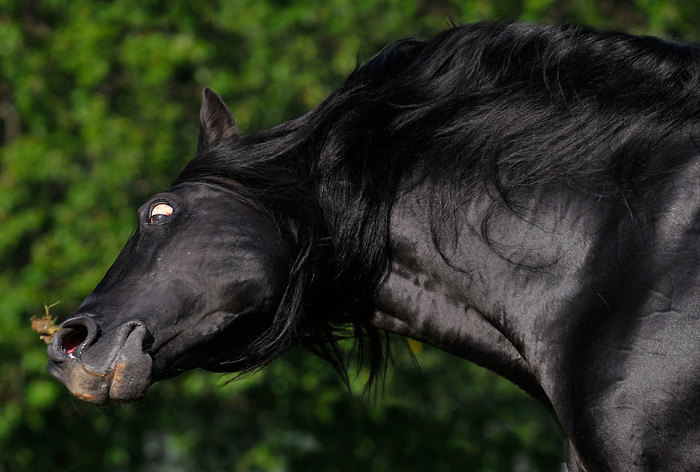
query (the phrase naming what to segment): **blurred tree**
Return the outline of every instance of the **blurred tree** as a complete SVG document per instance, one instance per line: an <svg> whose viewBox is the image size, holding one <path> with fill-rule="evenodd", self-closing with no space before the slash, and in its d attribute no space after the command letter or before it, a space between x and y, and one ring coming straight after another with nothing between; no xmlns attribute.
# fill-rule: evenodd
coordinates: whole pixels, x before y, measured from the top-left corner
<svg viewBox="0 0 700 472"><path fill-rule="evenodd" d="M561 440L546 411L507 382L483 370L426 347L416 356L423 369L414 368L408 356L399 354L396 368L388 374L384 394L375 404L345 391L331 369L318 359L295 351L256 376L228 383L224 377L197 372L157 385L141 404L97 409L75 400L43 371L46 359L42 344L29 328L29 316L41 313L43 303L63 301L54 311L67 315L94 286L125 242L135 222L134 211L147 196L166 186L193 154L201 89L207 84L226 98L242 128L254 131L297 116L317 104L352 70L358 57L366 59L392 39L438 31L454 20L510 19L581 22L594 26L697 40L700 35L700 2L693 0L343 0L286 2L281 0L193 1L117 0L110 2L80 0L0 1L0 433L0 470L214 471L355 470L426 470L523 471L556 470L563 457ZM361 391L362 371L354 391Z"/></svg>

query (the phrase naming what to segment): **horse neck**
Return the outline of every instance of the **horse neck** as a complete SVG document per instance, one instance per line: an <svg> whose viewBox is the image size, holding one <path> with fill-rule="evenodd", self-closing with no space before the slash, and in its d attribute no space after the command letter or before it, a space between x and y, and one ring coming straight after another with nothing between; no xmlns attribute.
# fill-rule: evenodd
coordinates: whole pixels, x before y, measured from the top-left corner
<svg viewBox="0 0 700 472"><path fill-rule="evenodd" d="M698 307L699 278L697 227L700 210L700 164L697 147L691 142L662 150L667 167L646 194L646 221L635 220L624 202L588 197L565 188L543 189L517 215L507 211L495 213L488 223L488 239L483 236L481 221L493 202L486 196L468 200L455 218L437 227L430 224L432 189L426 185L403 194L393 207L390 223L391 270L377 291L374 326L417 339L488 368L509 379L553 409L569 437L582 408L578 401L600 401L599 395L622 378L617 367L633 370L630 359L644 359L643 354L651 349L666 363L670 378L696 375L672 370L675 353L697 358L697 338L692 338ZM651 321L670 307L673 313L672 333L663 344L654 344L656 325ZM629 382L644 385L643 374ZM653 400L661 393L644 391Z"/></svg>
<svg viewBox="0 0 700 472"><path fill-rule="evenodd" d="M481 222L493 202L486 196L470 200L455 218L437 227L430 224L431 190L426 184L400 196L393 209L390 222L391 269L377 292L374 325L427 343L488 368L506 377L546 404L555 404L558 374L561 368L558 356L577 323L589 313L607 311L606 300L622 283L622 272L618 266L625 252L643 246L645 237L623 205L586 198L567 189L548 189L532 196L529 206L517 215L507 211L496 213L488 222L488 239L481 232Z"/></svg>
<svg viewBox="0 0 700 472"><path fill-rule="evenodd" d="M573 299L580 298L583 288L577 274L590 258L595 242L583 236L591 227L592 214L585 215L587 210L565 196L535 198L537 206L547 208L546 212L531 215L527 220L508 212L490 218L488 239L481 232L481 223L492 202L486 196L467 202L460 214L436 227L430 223L431 191L428 187L419 187L403 195L394 206L390 224L391 257L392 263L388 276L379 288L376 303L378 309L374 317L375 326L417 339L488 368L507 378L544 403L550 406L550 378L545 351L557 342L552 332Z"/></svg>

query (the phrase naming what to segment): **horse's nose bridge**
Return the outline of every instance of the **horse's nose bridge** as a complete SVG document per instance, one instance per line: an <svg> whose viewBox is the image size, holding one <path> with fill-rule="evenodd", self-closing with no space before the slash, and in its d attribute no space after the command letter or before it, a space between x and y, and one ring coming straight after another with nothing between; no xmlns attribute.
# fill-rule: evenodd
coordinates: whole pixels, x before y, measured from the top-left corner
<svg viewBox="0 0 700 472"><path fill-rule="evenodd" d="M100 329L96 322L89 315L79 315L65 321L61 326L54 339L54 348L56 352L62 352L69 356L78 356L87 347L93 344L100 337Z"/></svg>

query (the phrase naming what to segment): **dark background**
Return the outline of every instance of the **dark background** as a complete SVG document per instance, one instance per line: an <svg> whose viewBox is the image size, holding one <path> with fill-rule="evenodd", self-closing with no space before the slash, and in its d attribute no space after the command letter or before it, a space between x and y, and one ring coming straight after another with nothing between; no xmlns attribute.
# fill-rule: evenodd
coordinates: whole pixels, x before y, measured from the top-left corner
<svg viewBox="0 0 700 472"><path fill-rule="evenodd" d="M201 89L208 85L224 97L244 131L254 131L300 115L317 104L352 70L358 57L364 61L390 41L409 35L434 33L447 26L450 18L463 23L486 19L513 19L542 22L563 21L696 41L700 35L700 0L493 0L438 1L358 0L303 1L243 0L237 1L61 0L39 1L0 0L0 471L413 471L562 471L563 442L546 410L506 381L482 369L415 342L410 344L421 369L415 368L403 344L397 343L396 363L375 401L361 395L366 371L354 377L352 394L346 391L330 367L307 353L293 351L259 374L231 382L230 376L195 372L156 385L143 403L98 409L73 398L43 370L46 360L43 344L29 328L29 317L43 313L43 304L62 301L52 312L64 318L89 293L118 253L135 224L135 209L151 194L167 186L194 153Z"/></svg>

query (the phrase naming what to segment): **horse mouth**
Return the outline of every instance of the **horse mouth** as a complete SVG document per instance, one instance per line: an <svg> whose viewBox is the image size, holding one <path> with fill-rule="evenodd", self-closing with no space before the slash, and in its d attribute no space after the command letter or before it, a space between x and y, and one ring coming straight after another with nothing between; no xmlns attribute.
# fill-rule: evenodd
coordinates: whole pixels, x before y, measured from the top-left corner
<svg viewBox="0 0 700 472"><path fill-rule="evenodd" d="M152 383L153 361L145 346L150 340L150 334L144 325L136 321L126 323L117 330L115 335L111 340L100 339L91 319L84 317L71 320L65 323L60 333L47 348L50 361L47 366L47 371L66 386L74 396L91 403L99 405L107 405L113 402L128 402L143 398Z"/></svg>

